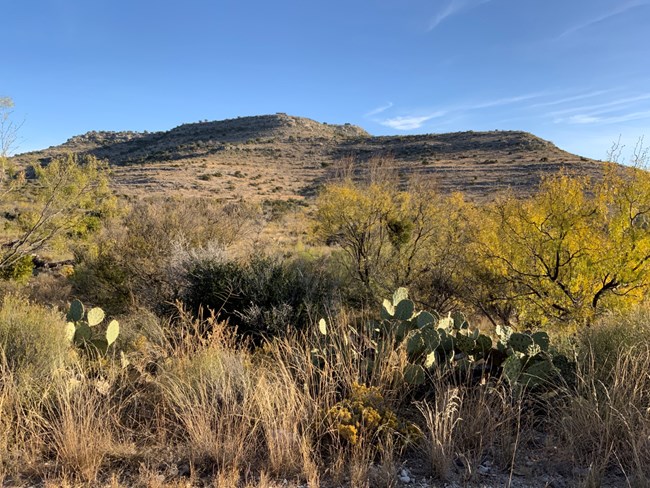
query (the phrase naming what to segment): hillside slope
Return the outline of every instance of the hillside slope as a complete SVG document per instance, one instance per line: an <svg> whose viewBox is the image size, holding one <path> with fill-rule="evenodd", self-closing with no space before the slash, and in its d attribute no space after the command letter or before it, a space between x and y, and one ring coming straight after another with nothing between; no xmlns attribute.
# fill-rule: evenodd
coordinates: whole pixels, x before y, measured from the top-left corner
<svg viewBox="0 0 650 488"><path fill-rule="evenodd" d="M490 199L497 191L510 188L525 195L534 188L542 175L565 168L580 174L599 175L601 163L568 153L531 134L517 131L466 132L404 136L372 136L359 127L348 124L332 125L283 114L275 114L218 121L186 124L164 132L91 132L71 138L62 145L16 156L16 161L23 164L41 163L66 153L92 154L110 162L113 168L113 181L118 193L128 196L172 193L186 195L211 195L228 200L241 198L260 199L293 198L309 196L344 164L361 174L367 166L367 161L377 156L386 158L403 185L410 178L433 180L443 192L462 191L472 199Z"/></svg>

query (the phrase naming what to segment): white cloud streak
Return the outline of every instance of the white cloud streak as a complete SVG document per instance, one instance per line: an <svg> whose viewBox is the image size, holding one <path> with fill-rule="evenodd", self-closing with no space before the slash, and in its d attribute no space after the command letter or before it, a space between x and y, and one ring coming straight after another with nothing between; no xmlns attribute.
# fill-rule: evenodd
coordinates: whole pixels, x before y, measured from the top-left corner
<svg viewBox="0 0 650 488"><path fill-rule="evenodd" d="M424 125L429 120L445 116L458 116L466 112L501 106L514 104L548 95L544 92L539 92L516 96L483 101L472 104L445 108L425 115L410 114L393 117L375 121L380 124L398 130L411 130L418 129ZM383 107L379 107L371 112L377 114L383 112ZM424 112L421 109L419 113Z"/></svg>
<svg viewBox="0 0 650 488"><path fill-rule="evenodd" d="M650 118L650 110L642 111L620 115L615 116L603 117L580 114L572 116L567 119L560 119L555 121L556 123L567 122L571 124L614 124Z"/></svg>
<svg viewBox="0 0 650 488"><path fill-rule="evenodd" d="M387 119L380 121L380 124L398 130L411 130L420 128L426 122L434 118L441 117L447 113L443 111L439 111L423 116L400 116Z"/></svg>
<svg viewBox="0 0 650 488"><path fill-rule="evenodd" d="M473 110L494 107L512 104L537 98L548 95L546 92L536 92L538 93L533 93L511 97L503 98L482 102L469 106L462 108L468 110Z"/></svg>
<svg viewBox="0 0 650 488"><path fill-rule="evenodd" d="M368 112L363 116L365 117L371 117L380 114L393 107L393 102L389 102L384 105L378 107Z"/></svg>
<svg viewBox="0 0 650 488"><path fill-rule="evenodd" d="M563 32L557 39L561 39L576 33L577 32L585 29L626 12L632 9L650 4L650 0L633 0L624 3L618 7L597 17L587 20L572 27Z"/></svg>
<svg viewBox="0 0 650 488"><path fill-rule="evenodd" d="M489 2L493 0L450 0L445 7L430 20L427 31L431 31L435 29L443 22L450 17L472 9L482 4Z"/></svg>
<svg viewBox="0 0 650 488"><path fill-rule="evenodd" d="M556 116L560 116L578 112L587 112L591 115L594 115L611 112L622 108L631 103L650 99L650 93L633 97L629 97L615 100L603 103L586 106L576 107L551 112L547 115Z"/></svg>
<svg viewBox="0 0 650 488"><path fill-rule="evenodd" d="M551 106L558 105L590 98L609 93L615 90L611 89L606 90L600 90L573 96L567 97L560 99L547 102L538 103L528 106L527 108L531 109Z"/></svg>

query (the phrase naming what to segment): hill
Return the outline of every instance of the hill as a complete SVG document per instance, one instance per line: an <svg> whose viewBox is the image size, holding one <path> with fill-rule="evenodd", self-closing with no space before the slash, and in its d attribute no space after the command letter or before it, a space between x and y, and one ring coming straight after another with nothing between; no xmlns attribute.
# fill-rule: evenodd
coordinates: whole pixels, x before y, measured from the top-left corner
<svg viewBox="0 0 650 488"><path fill-rule="evenodd" d="M373 157L385 157L397 173L402 184L412 178L433 180L443 192L462 191L473 199L488 199L500 190L511 188L522 194L530 193L542 175L566 168L581 174L598 175L601 163L563 151L551 143L526 132L516 131L465 132L403 136L373 136L358 126L320 123L309 119L279 113L218 121L190 123L163 132L116 132L94 131L71 138L61 145L16 156L16 161L23 164L46 162L52 158L67 153L91 154L108 161L113 168L113 181L118 193L127 196L150 194L217 195L225 200L243 198L259 199L298 198L310 195L344 163L358 173L364 172Z"/></svg>

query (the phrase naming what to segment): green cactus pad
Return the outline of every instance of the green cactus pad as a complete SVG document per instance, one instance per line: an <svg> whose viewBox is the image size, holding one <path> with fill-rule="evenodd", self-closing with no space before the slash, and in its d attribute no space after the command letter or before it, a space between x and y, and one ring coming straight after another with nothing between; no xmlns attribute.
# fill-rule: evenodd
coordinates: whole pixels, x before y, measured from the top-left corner
<svg viewBox="0 0 650 488"><path fill-rule="evenodd" d="M75 322L82 320L84 313L84 307L81 301L76 299L71 302L69 310L66 317L68 321Z"/></svg>
<svg viewBox="0 0 650 488"><path fill-rule="evenodd" d="M318 326L319 331L323 336L327 336L327 325L325 319L321 318L319 321Z"/></svg>
<svg viewBox="0 0 650 488"><path fill-rule="evenodd" d="M420 330L416 330L408 339L406 345L406 350L410 358L415 358L424 352L426 348L426 345L424 336Z"/></svg>
<svg viewBox="0 0 650 488"><path fill-rule="evenodd" d="M426 351L430 352L436 349L440 344L441 339L438 331L433 325L429 325L419 330L422 334L425 342Z"/></svg>
<svg viewBox="0 0 650 488"><path fill-rule="evenodd" d="M503 365L503 374L505 377L511 384L516 382L520 376L523 365L522 360L517 356L514 355L509 357L506 360Z"/></svg>
<svg viewBox="0 0 650 488"><path fill-rule="evenodd" d="M89 326L91 327L95 326L99 324L104 320L105 316L104 312L100 307L96 307L91 309L87 313L87 321Z"/></svg>
<svg viewBox="0 0 650 488"><path fill-rule="evenodd" d="M522 373L520 381L529 386L538 386L548 382L551 378L555 370L553 364L549 361L535 361L527 364L523 373Z"/></svg>
<svg viewBox="0 0 650 488"><path fill-rule="evenodd" d="M476 341L471 337L459 331L456 335L456 348L460 351L464 353L468 354L473 351L476 345Z"/></svg>
<svg viewBox="0 0 650 488"><path fill-rule="evenodd" d="M512 333L508 340L508 346L512 348L515 351L520 352L526 354L528 353L528 348L533 345L533 341L532 337L526 334L520 333Z"/></svg>
<svg viewBox="0 0 650 488"><path fill-rule="evenodd" d="M436 317L432 314L426 311L421 311L418 315L416 319L418 328L422 328L428 325L436 325Z"/></svg>
<svg viewBox="0 0 650 488"><path fill-rule="evenodd" d="M89 342L97 349L97 351L102 355L106 353L109 345L105 339L94 339Z"/></svg>
<svg viewBox="0 0 650 488"><path fill-rule="evenodd" d="M411 300L405 299L396 304L395 311L394 315L395 319L402 320L410 320L413 315L415 308L414 304Z"/></svg>
<svg viewBox="0 0 650 488"><path fill-rule="evenodd" d="M417 364L408 364L404 370L404 378L406 382L410 384L415 386L423 384L425 380L425 371L423 367Z"/></svg>
<svg viewBox="0 0 650 488"><path fill-rule="evenodd" d="M547 333L542 331L532 333L532 338L535 343L539 346L541 350L547 352L549 348L550 343L550 339Z"/></svg>
<svg viewBox="0 0 650 488"><path fill-rule="evenodd" d="M117 320L112 320L108 325L105 336L108 347L109 346L114 343L117 338L119 334L119 324Z"/></svg>
<svg viewBox="0 0 650 488"><path fill-rule="evenodd" d="M397 327L395 334L397 340L400 341L404 339L408 334L414 328L410 321L400 321Z"/></svg>
<svg viewBox="0 0 650 488"><path fill-rule="evenodd" d="M449 353L453 351L455 347L455 338L444 330L439 328L438 330L440 338L440 343L439 347L446 353Z"/></svg>
<svg viewBox="0 0 650 488"><path fill-rule="evenodd" d="M92 331L88 325L83 323L76 327L74 338L75 343L82 343L86 341L89 341L92 335Z"/></svg>
<svg viewBox="0 0 650 488"><path fill-rule="evenodd" d="M483 334L479 334L479 335L476 339L476 352L482 353L483 355L488 353L492 347L492 339L488 336Z"/></svg>
<svg viewBox="0 0 650 488"><path fill-rule="evenodd" d="M453 327L456 331L457 330L467 329L469 326L464 316L461 312L457 311L450 316L453 320Z"/></svg>

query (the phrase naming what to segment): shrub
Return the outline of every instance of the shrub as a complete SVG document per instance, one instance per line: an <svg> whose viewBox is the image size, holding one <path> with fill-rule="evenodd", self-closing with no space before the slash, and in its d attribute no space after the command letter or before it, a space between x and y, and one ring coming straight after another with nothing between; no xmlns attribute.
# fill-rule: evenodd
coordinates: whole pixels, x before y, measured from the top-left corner
<svg viewBox="0 0 650 488"><path fill-rule="evenodd" d="M398 418L394 411L388 406L378 387L370 387L354 382L350 396L340 401L327 412L328 419L337 435L352 445L356 445L363 438L372 439L381 433L389 435L398 435L403 443L407 444L417 439L422 435L417 426Z"/></svg>
<svg viewBox="0 0 650 488"><path fill-rule="evenodd" d="M64 365L69 349L69 342L66 338L65 331L65 320L57 312L39 305L35 305L20 297L9 295L4 298L0 310L0 348L10 369L14 372L18 380L27 382L33 380L47 384L48 378L58 369Z"/></svg>
<svg viewBox="0 0 650 488"><path fill-rule="evenodd" d="M34 265L32 256L27 255L21 257L15 262L3 269L0 269L0 279L12 280L22 284L26 283L33 274Z"/></svg>
<svg viewBox="0 0 650 488"><path fill-rule="evenodd" d="M189 305L196 311L202 306L218 312L220 317L237 326L242 333L256 335L276 335L290 326L299 328L332 308L336 301L337 282L323 266L323 262L298 259L284 261L270 257L255 257L246 263L211 259L197 262L189 274L189 285L186 299Z"/></svg>
<svg viewBox="0 0 650 488"><path fill-rule="evenodd" d="M220 251L247 237L256 222L257 208L243 204L224 205L213 199L155 199L135 204L121 222L115 222L100 236L92 249L80 249L77 253L78 264L73 277L77 293L90 302L101 303L112 314L122 313L135 306L144 306L157 312L166 311L169 303L180 297L186 284L187 267L195 254Z"/></svg>

